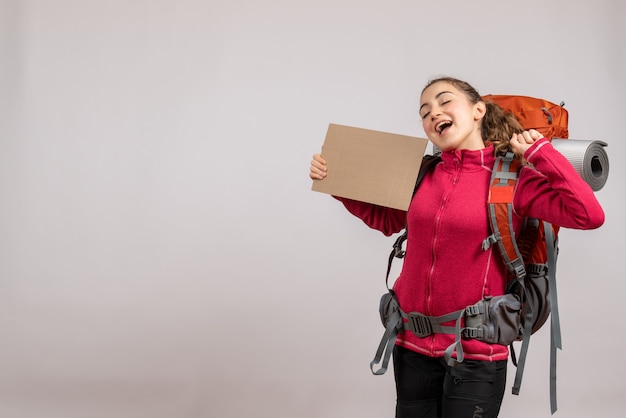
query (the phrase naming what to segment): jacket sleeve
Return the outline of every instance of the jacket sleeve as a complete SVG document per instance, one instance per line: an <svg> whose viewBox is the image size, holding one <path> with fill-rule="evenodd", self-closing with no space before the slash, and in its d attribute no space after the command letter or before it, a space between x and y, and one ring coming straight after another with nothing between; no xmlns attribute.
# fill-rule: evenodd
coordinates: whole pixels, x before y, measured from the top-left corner
<svg viewBox="0 0 626 418"><path fill-rule="evenodd" d="M407 212L397 209L389 208L377 205L339 197L334 196L337 200L341 201L348 211L363 221L366 225L383 233L384 235L389 236L400 231L406 226Z"/></svg>
<svg viewBox="0 0 626 418"><path fill-rule="evenodd" d="M525 154L525 158L531 163L532 167L527 166L522 169L514 198L514 211L520 216L537 218L565 228L584 229L594 229L600 227L604 222L605 217L604 212L593 191L565 157L553 147L545 137L532 145Z"/></svg>

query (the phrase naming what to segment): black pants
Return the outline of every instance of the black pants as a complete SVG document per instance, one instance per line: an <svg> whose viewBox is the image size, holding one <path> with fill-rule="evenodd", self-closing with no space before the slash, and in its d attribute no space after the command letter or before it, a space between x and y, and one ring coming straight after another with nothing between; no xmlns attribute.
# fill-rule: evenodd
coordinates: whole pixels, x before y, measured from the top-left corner
<svg viewBox="0 0 626 418"><path fill-rule="evenodd" d="M497 417L502 401L506 384L507 360L494 362L466 360L453 367L448 366L443 359L427 357L397 345L394 349L393 360L397 395L396 418L490 418Z"/></svg>

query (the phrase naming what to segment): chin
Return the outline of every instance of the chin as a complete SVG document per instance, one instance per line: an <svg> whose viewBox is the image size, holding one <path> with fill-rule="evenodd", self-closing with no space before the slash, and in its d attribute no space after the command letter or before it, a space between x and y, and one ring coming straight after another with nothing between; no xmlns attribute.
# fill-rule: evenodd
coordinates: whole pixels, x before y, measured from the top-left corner
<svg viewBox="0 0 626 418"><path fill-rule="evenodd" d="M440 150L440 151L444 152L451 151L452 151L456 148L449 146L444 146L444 147L434 144L434 146Z"/></svg>

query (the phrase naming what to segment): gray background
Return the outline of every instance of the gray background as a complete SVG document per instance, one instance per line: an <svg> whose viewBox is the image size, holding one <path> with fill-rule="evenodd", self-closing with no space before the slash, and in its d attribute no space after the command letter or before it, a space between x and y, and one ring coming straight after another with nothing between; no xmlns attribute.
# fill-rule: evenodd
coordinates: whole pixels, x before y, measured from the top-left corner
<svg viewBox="0 0 626 418"><path fill-rule="evenodd" d="M565 102L570 114L571 138L605 140L612 165L608 183L597 195L606 210L606 225L595 231L562 231L559 274L564 350L559 356L559 417L622 416L626 406L623 322L624 272L624 121L626 8L620 0L489 1L345 0L292 1L3 0L0 9L0 418L24 418L375 417L392 416L394 394L392 373L374 378L367 367L382 334L377 311L391 239L367 228L330 197L312 191L307 169L312 154L319 151L329 122L423 137L417 110L420 89L432 75L447 74L469 80L481 93L524 94ZM510 396L511 372L502 417L549 417L547 327L534 336L520 397Z"/></svg>

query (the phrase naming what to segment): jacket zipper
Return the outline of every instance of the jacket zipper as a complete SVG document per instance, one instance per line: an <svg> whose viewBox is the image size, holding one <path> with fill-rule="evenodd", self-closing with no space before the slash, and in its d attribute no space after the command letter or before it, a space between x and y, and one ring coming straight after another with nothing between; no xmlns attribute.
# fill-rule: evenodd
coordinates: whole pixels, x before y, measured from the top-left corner
<svg viewBox="0 0 626 418"><path fill-rule="evenodd" d="M432 251L431 266L429 272L428 279L427 310L426 315L431 315L432 311L432 297L433 277L435 269L436 259L436 250L438 238L438 232L441 219L449 198L458 181L460 172L460 162L458 158L454 158L454 174L450 186L442 196L438 211L435 217L435 224L432 245ZM431 353L434 348L435 334L431 335Z"/></svg>

